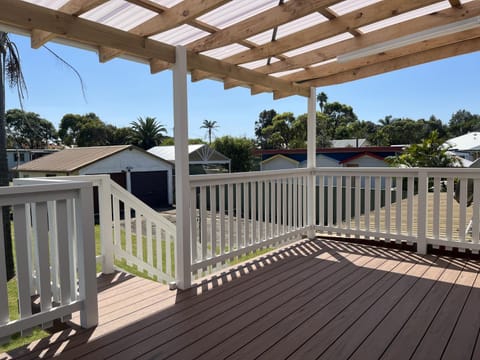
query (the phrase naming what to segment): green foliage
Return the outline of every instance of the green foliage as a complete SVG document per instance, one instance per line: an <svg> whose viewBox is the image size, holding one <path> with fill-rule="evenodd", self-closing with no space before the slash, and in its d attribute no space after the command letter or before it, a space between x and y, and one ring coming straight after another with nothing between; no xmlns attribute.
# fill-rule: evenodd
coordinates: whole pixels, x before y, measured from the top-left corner
<svg viewBox="0 0 480 360"><path fill-rule="evenodd" d="M108 127L95 113L88 113L84 115L70 114L64 115L60 123L58 135L64 144L70 146L74 145L82 147L91 146L95 146L110 145L109 139L113 139L112 126Z"/></svg>
<svg viewBox="0 0 480 360"><path fill-rule="evenodd" d="M136 121L132 122L131 125L134 135L134 144L146 150L159 145L163 141L164 135L167 131L165 127L161 124L157 122L155 117L144 117L146 118L139 117Z"/></svg>
<svg viewBox="0 0 480 360"><path fill-rule="evenodd" d="M254 145L254 141L245 137L240 137L222 136L224 137L217 138L212 145L213 148L221 153L231 159L231 172L244 172L253 170L254 166L254 162L253 151L255 147Z"/></svg>
<svg viewBox="0 0 480 360"><path fill-rule="evenodd" d="M469 132L480 131L480 115L475 114L475 116L468 111L464 110L460 110L453 114L449 122L448 131L451 137L455 137L463 135Z"/></svg>
<svg viewBox="0 0 480 360"><path fill-rule="evenodd" d="M443 140L440 139L437 131L433 131L430 135L423 140L420 144L413 144L406 148L403 153L396 156L387 158L387 162L392 166L421 167L448 167L459 166L461 165L458 159L448 153L448 148L443 146Z"/></svg>
<svg viewBox="0 0 480 360"><path fill-rule="evenodd" d="M266 138L262 130L267 127L272 125L273 119L277 114L276 110L270 109L272 110L265 110L260 113L258 119L255 123L255 131L256 143L260 148L265 149L269 149L268 138Z"/></svg>
<svg viewBox="0 0 480 360"><path fill-rule="evenodd" d="M28 112L18 109L11 109L6 112L6 119L8 142L14 146L11 147L28 148L33 149L46 148L48 144L57 140L57 133L53 124L47 120L40 117L40 115L32 112Z"/></svg>

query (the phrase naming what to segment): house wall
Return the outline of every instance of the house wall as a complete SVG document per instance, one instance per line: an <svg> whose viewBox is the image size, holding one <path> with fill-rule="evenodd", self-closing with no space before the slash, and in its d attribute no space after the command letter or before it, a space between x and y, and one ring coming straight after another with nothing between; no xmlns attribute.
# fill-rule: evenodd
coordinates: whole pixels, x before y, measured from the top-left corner
<svg viewBox="0 0 480 360"><path fill-rule="evenodd" d="M19 171L19 177L22 178L44 177L66 176L69 175L79 175L77 174L68 174L64 172L55 172L57 173L51 172L39 172L23 171Z"/></svg>
<svg viewBox="0 0 480 360"><path fill-rule="evenodd" d="M345 163L343 163L343 167L355 166L362 167L388 167L389 165L383 160L377 159L373 157L369 156L362 156L362 157L354 159Z"/></svg>
<svg viewBox="0 0 480 360"><path fill-rule="evenodd" d="M297 164L282 157L278 157L276 158L271 160L263 163L261 165L261 170L264 171L274 170L287 169L293 169L298 167L298 164Z"/></svg>
<svg viewBox="0 0 480 360"><path fill-rule="evenodd" d="M79 175L115 173L123 171L140 172L167 171L168 193L168 200L169 204L173 204L173 194L172 165L159 159L157 159L153 156L147 155L142 152L135 149L128 149L98 161L79 170Z"/></svg>

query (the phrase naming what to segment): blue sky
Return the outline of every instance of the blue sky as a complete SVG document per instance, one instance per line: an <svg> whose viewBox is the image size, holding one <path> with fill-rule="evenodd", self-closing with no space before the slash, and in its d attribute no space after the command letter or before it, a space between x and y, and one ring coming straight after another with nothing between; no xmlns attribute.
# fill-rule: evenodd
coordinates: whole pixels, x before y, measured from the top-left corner
<svg viewBox="0 0 480 360"><path fill-rule="evenodd" d="M45 49L30 49L30 39L22 36L10 35L19 48L28 89L28 97L24 103L24 110L36 112L57 126L64 114L94 112L105 122L119 127L128 125L140 116L155 116L168 130L168 135L173 135L172 73L168 70L151 76L148 65L117 59L104 64L99 63L95 53L61 45L49 44L50 48L74 66L82 75L86 88L86 102L82 95L78 81L72 72ZM460 109L465 109L473 113L480 113L480 52L456 57L353 82L316 89L326 93L330 101L338 101L352 106L359 119L376 122L387 115L396 117L427 118L432 114L447 123L453 113ZM275 101L270 93L251 96L248 89L238 88L224 91L222 82L204 80L189 84L189 138L205 138L205 131L199 127L204 119L215 120L219 125L217 136L228 135L253 137L255 120L263 109L274 109L278 112L290 111L297 115L307 111L307 99L295 96ZM7 109L19 107L16 92L8 90L7 95Z"/></svg>

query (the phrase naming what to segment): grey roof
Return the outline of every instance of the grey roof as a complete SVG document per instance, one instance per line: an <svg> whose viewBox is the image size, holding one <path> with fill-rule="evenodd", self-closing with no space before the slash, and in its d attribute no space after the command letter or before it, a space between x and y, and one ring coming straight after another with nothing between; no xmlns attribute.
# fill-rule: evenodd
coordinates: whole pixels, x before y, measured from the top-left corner
<svg viewBox="0 0 480 360"><path fill-rule="evenodd" d="M23 164L18 167L17 171L48 172L64 172L69 173L80 169L91 164L125 150L132 148L134 148L152 157L152 155L139 148L132 145L117 145L115 146L106 146L80 147L62 150ZM158 159L161 161L166 161L163 159Z"/></svg>
<svg viewBox="0 0 480 360"><path fill-rule="evenodd" d="M190 162L201 162L205 163L212 162L216 162L229 163L230 159L219 152L213 149L205 144L197 144L193 145L188 145L188 149L189 157ZM161 158L175 163L175 146L157 146L146 151Z"/></svg>

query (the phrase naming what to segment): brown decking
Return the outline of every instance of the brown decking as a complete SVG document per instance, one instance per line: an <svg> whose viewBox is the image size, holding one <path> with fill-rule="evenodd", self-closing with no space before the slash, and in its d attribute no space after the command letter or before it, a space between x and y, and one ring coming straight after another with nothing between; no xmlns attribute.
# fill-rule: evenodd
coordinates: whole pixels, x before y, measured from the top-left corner
<svg viewBox="0 0 480 360"><path fill-rule="evenodd" d="M165 286L120 273L99 278L100 325L94 330L67 329L37 343L10 353L11 358L26 359L59 355L64 358L110 359L194 359L285 359L409 359L480 359L480 343L478 339L480 325L480 283L479 262L442 257L422 256L407 252L325 240L301 242L205 282L188 292L169 291Z"/></svg>

